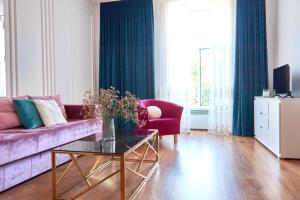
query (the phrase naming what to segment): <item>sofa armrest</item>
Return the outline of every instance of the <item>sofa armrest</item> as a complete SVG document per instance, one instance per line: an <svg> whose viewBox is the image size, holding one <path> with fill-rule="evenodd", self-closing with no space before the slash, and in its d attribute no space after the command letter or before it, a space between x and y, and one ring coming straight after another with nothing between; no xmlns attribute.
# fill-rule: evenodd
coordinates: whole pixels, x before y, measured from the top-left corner
<svg viewBox="0 0 300 200"><path fill-rule="evenodd" d="M179 120L180 122L181 120L182 113L183 111L183 107L174 103L168 103L169 108L167 113L165 113L167 117L175 118Z"/></svg>
<svg viewBox="0 0 300 200"><path fill-rule="evenodd" d="M82 113L83 109L83 105L64 105L65 107L66 112L68 119L83 119Z"/></svg>

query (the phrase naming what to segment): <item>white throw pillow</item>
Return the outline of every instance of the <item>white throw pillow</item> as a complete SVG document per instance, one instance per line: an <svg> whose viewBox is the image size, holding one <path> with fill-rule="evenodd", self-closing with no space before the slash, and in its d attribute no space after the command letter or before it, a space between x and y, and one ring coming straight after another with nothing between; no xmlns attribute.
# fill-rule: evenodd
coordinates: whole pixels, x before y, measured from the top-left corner
<svg viewBox="0 0 300 200"><path fill-rule="evenodd" d="M149 119L159 119L161 117L162 113L160 108L156 106L149 106L148 108L147 106L148 118Z"/></svg>
<svg viewBox="0 0 300 200"><path fill-rule="evenodd" d="M40 115L45 126L48 127L53 125L62 124L66 124L67 122L63 115L61 110L58 104L57 104L55 100L33 100L34 103Z"/></svg>

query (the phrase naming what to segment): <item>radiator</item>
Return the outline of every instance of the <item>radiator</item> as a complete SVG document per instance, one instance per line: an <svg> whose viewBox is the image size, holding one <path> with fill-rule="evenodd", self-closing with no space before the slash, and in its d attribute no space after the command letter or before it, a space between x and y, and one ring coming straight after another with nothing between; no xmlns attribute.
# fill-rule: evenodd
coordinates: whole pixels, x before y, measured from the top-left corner
<svg viewBox="0 0 300 200"><path fill-rule="evenodd" d="M190 125L191 129L208 129L208 110L202 109L193 109L191 110L191 114Z"/></svg>

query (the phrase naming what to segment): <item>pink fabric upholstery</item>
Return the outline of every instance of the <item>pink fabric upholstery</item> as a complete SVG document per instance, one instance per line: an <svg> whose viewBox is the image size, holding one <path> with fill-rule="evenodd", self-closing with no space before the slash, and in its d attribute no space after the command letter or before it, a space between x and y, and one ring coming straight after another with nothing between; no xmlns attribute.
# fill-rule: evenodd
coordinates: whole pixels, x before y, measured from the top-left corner
<svg viewBox="0 0 300 200"><path fill-rule="evenodd" d="M2 130L19 127L21 126L21 123L18 117L12 102L13 99L28 99L28 97L26 96L19 96L21 97L9 98L0 98L0 130Z"/></svg>
<svg viewBox="0 0 300 200"><path fill-rule="evenodd" d="M159 100L150 99L148 100L142 100L140 101L139 114L139 118L145 120L146 120L146 125L142 128L147 129L158 129L159 131L159 135L170 135L179 134L180 132L180 124L183 107L173 103ZM149 106L156 106L160 108L162 112L162 114L161 118L157 119L148 119L147 109L145 109Z"/></svg>
<svg viewBox="0 0 300 200"><path fill-rule="evenodd" d="M52 148L68 143L87 136L95 134L101 137L100 126L92 123L86 120L82 120L80 114L83 107L79 105L74 105L66 107L69 119L67 124L53 126L48 128L44 127L33 129L14 128L0 131L0 150L1 154L0 159L0 192L1 192L18 184L44 172L51 169L51 158L50 153ZM5 101L3 108L0 104L0 109L12 112L14 111L13 107ZM57 161L58 165L68 160L67 156L62 154L58 156Z"/></svg>
<svg viewBox="0 0 300 200"><path fill-rule="evenodd" d="M49 150L44 152L36 154L32 156L26 157L22 159L3 165L0 166L0 192L1 192L14 186L25 181L38 175L50 169L51 169L51 151ZM56 162L58 166L59 165L69 160L69 157L65 154L57 154Z"/></svg>
<svg viewBox="0 0 300 200"><path fill-rule="evenodd" d="M67 119L67 115L66 113L64 104L62 102L60 95L56 95L52 96L29 96L30 99L48 100L54 99L56 101L60 108L64 117Z"/></svg>
<svg viewBox="0 0 300 200"><path fill-rule="evenodd" d="M51 149L58 146L81 138L93 134L97 129L96 125L92 126L90 122L86 120L74 120L66 124L53 126L48 128L44 127L39 128L35 129L12 129L0 131L0 152L1 150L0 165L1 165L23 158L43 151Z"/></svg>
<svg viewBox="0 0 300 200"><path fill-rule="evenodd" d="M83 109L83 105L65 105L65 108L66 114L69 120L70 119L83 119L82 113Z"/></svg>
<svg viewBox="0 0 300 200"><path fill-rule="evenodd" d="M149 124L149 128L154 129L158 129L161 136L162 135L175 134L179 134L180 132L180 121L174 118L162 118L160 119L153 119L149 120L150 126Z"/></svg>

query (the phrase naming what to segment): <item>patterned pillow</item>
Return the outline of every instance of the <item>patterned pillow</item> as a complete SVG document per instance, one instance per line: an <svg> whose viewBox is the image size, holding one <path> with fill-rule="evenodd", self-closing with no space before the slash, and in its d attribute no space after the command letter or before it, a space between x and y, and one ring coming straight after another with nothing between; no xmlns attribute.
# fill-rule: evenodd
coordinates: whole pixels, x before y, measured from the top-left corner
<svg viewBox="0 0 300 200"><path fill-rule="evenodd" d="M63 115L61 110L59 106L55 100L39 100L35 99L33 101L40 115L45 126L47 127L59 124L66 124L67 122Z"/></svg>
<svg viewBox="0 0 300 200"><path fill-rule="evenodd" d="M61 99L61 96L59 95L55 95L53 96L29 96L29 98L35 100L35 99L42 100L50 100L54 99L56 101L60 108L64 117L65 117L66 120L67 118L67 117L64 105Z"/></svg>

